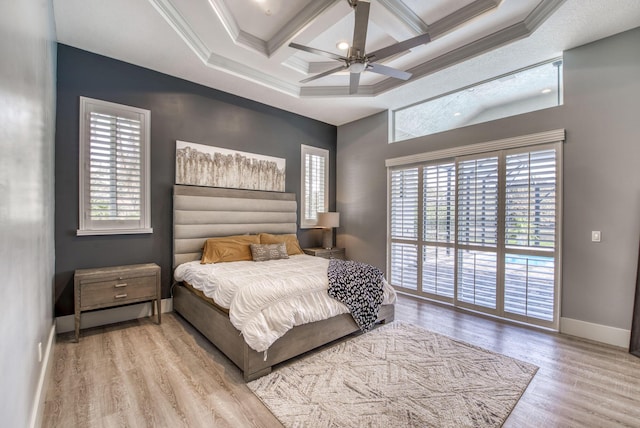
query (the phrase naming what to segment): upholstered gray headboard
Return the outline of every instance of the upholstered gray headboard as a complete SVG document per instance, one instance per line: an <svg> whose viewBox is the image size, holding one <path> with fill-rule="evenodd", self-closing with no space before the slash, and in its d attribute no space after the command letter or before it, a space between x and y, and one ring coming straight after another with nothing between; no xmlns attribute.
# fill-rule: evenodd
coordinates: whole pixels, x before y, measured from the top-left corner
<svg viewBox="0 0 640 428"><path fill-rule="evenodd" d="M297 232L297 205L294 193L286 193L175 185L173 201L173 267L185 262L200 259L205 240L210 237L262 232L278 234Z"/></svg>

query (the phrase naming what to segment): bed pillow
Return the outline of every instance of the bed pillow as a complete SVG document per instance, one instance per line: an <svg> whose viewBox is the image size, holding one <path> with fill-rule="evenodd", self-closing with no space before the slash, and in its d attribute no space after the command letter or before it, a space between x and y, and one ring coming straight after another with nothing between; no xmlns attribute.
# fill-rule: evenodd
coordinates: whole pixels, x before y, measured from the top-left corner
<svg viewBox="0 0 640 428"><path fill-rule="evenodd" d="M250 247L252 256L254 261L263 261L283 259L289 259L285 243L278 243L276 244L251 244Z"/></svg>
<svg viewBox="0 0 640 428"><path fill-rule="evenodd" d="M265 233L260 233L260 244L270 244L285 243L288 255L304 254L302 249L295 234L284 234L276 235Z"/></svg>
<svg viewBox="0 0 640 428"><path fill-rule="evenodd" d="M201 264L239 261L251 261L252 257L250 247L251 244L259 244L260 240L258 235L235 235L233 236L210 238L205 241L201 260Z"/></svg>

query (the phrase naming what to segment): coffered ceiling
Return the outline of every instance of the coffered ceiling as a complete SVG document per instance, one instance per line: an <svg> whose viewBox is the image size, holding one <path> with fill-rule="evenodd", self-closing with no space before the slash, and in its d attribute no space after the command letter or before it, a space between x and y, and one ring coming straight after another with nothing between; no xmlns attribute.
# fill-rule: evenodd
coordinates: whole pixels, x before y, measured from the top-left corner
<svg viewBox="0 0 640 428"><path fill-rule="evenodd" d="M53 0L58 41L69 45L152 69L333 124L339 125L385 109L400 107L526 66L559 56L563 51L640 25L640 0L371 0L365 51L372 52L425 33L430 35L432 42L408 49L381 61L383 65L411 73L412 77L406 81L367 71L362 72L357 92L349 96L349 72L345 70L305 83L300 81L341 65L339 61L289 47L291 42L343 56L348 54L337 47L338 42L352 43L354 28L354 10L345 0Z"/></svg>

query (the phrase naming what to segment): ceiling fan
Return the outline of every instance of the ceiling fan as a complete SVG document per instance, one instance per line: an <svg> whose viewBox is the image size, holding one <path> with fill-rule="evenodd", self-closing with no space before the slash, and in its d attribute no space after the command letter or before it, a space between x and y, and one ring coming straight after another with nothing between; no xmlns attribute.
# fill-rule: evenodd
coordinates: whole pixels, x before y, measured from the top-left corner
<svg viewBox="0 0 640 428"><path fill-rule="evenodd" d="M346 57L329 52L291 42L289 47L324 56L342 62L342 65L300 81L300 83L306 83L346 69L350 72L349 94L357 93L361 73L365 70L403 80L407 80L413 75L410 73L376 63L376 62L423 44L429 43L431 39L428 33L423 34L401 42L391 45L367 54L365 49L370 5L369 1L347 0L349 4L355 11L355 20L353 42L349 49Z"/></svg>

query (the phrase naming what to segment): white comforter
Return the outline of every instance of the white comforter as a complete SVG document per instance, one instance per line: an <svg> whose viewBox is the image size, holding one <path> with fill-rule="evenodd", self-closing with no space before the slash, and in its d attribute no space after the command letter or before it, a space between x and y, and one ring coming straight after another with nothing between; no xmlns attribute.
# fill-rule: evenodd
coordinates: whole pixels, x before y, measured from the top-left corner
<svg viewBox="0 0 640 428"><path fill-rule="evenodd" d="M212 264L202 264L198 261L185 263L177 267L174 274L176 281L185 281L211 298L220 306L229 309L230 321L242 334L247 344L258 352L266 351L271 344L295 326L326 319L341 314L349 312L347 307L327 294L328 286L327 271L329 260L323 258L304 255L296 255L286 259L261 262L246 261ZM396 296L395 291L384 281L384 304L395 303Z"/></svg>

